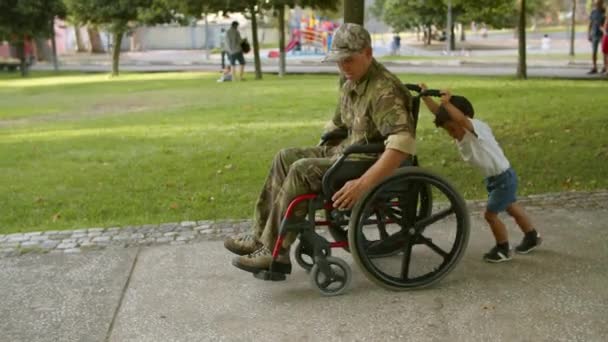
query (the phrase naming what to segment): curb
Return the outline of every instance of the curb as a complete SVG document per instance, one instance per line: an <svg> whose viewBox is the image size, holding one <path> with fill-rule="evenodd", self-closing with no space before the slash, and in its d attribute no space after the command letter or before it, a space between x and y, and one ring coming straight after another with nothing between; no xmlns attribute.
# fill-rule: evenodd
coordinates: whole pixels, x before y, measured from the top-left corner
<svg viewBox="0 0 608 342"><path fill-rule="evenodd" d="M0 235L0 258L13 257L29 254L71 254L116 247L122 248L138 246L178 245L201 241L211 241L220 240L226 237L248 231L251 225L251 220L226 220L212 221L204 220L134 226L101 228L93 228L70 230L19 233ZM531 211L553 209L560 209L564 210L579 209L608 210L608 190L585 192L564 192L525 196L518 199L518 202ZM469 212L478 214L484 210L486 201L482 200L467 201Z"/></svg>

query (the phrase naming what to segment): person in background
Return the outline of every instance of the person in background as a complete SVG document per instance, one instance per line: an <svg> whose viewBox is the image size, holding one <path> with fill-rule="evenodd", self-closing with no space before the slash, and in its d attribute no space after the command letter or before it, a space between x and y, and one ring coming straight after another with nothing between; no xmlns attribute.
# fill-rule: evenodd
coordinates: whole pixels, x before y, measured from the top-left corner
<svg viewBox="0 0 608 342"><path fill-rule="evenodd" d="M595 0L595 7L592 11L589 17L588 35L588 39L592 46L592 68L587 74L595 74L598 72L597 65L597 54L599 45L602 40L603 33L602 30L602 26L605 20L605 13L606 11L603 0ZM606 64L604 64L604 68L602 69L602 73L606 73Z"/></svg>
<svg viewBox="0 0 608 342"><path fill-rule="evenodd" d="M230 28L226 33L225 41L227 50L229 54L230 64L232 71L232 76L234 80L240 80L244 80L243 76L244 72L245 61L241 45L243 40L242 39L239 31L238 30L239 23L237 21L233 21ZM236 61L238 61L240 69L238 79L237 79L236 66Z"/></svg>

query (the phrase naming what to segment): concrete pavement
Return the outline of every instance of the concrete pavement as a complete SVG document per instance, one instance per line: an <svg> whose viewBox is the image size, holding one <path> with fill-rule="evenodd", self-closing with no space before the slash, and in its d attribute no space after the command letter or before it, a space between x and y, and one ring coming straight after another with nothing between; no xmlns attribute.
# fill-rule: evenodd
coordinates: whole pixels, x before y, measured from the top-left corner
<svg viewBox="0 0 608 342"><path fill-rule="evenodd" d="M490 265L481 261L481 256L492 244L491 236L479 213L473 214L471 239L465 256L453 272L435 287L426 290L396 293L382 289L367 280L345 252L337 253L353 266L354 280L350 291L341 297L324 298L310 287L307 274L298 267L286 282L272 283L260 281L230 265L231 256L217 240L186 245L104 250L72 255L29 255L13 258L0 259L0 318L0 341L278 341L354 340L367 341L399 340L404 341L604 341L608 333L608 228L608 211L604 209L546 209L529 207L531 215L544 236L544 246L530 255L516 257L509 263ZM508 221L512 242L520 240L512 221Z"/></svg>

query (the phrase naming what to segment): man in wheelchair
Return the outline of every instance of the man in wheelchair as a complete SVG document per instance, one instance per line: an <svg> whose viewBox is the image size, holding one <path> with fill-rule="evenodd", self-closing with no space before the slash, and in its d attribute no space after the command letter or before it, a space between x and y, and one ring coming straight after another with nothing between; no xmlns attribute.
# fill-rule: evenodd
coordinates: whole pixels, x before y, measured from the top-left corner
<svg viewBox="0 0 608 342"><path fill-rule="evenodd" d="M350 209L363 194L391 174L410 156L415 155L415 125L412 115L412 97L399 79L373 58L370 35L361 25L346 23L336 30L330 52L324 61L336 62L345 81L340 90L340 98L337 110L327 129L344 129L348 134L338 145L303 148L290 148L279 151L274 158L271 168L255 207L253 228L249 234L227 238L224 247L238 255L233 261L233 265L248 272L257 273L269 269L273 261L272 253L277 239L279 228L292 200L302 194L321 193L323 175L349 146L357 144L367 144L382 141L386 149L380 155L360 154L349 158L370 160L370 167L356 178L346 182L339 190L330 195L333 208ZM273 272L290 273L289 248L297 236L289 232L283 242L281 250L273 265ZM292 208L290 221L305 221L308 209L305 201Z"/></svg>

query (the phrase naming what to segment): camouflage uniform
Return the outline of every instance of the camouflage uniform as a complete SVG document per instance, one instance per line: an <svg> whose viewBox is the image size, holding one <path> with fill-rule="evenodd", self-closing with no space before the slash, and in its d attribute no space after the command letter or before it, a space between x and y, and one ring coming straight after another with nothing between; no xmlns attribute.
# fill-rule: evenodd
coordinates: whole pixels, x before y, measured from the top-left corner
<svg viewBox="0 0 608 342"><path fill-rule="evenodd" d="M303 194L320 192L323 175L346 147L355 144L363 144L373 141L384 141L387 148L394 149L410 155L415 154L415 142L413 120L411 113L411 96L400 80L374 59L366 73L358 82L346 81L341 88L339 105L334 116L325 128L329 131L336 128L345 128L348 132L348 137L337 146L333 147L289 148L281 150L275 157L263 188L255 207L253 234L255 238L269 250L273 248L283 216L289 204L295 197ZM357 52L370 45L369 34L360 26L352 24L345 24L336 33L332 45L332 54L326 59L340 58L346 53ZM304 219L307 212L307 205L303 202L294 212L295 217ZM283 246L288 247L295 237L291 235Z"/></svg>

